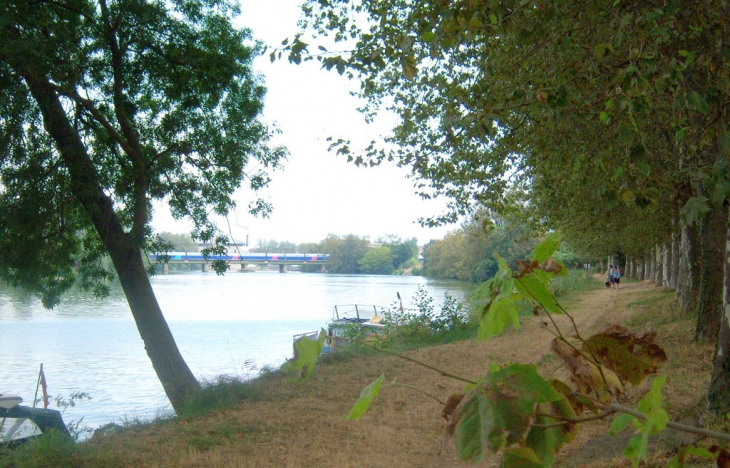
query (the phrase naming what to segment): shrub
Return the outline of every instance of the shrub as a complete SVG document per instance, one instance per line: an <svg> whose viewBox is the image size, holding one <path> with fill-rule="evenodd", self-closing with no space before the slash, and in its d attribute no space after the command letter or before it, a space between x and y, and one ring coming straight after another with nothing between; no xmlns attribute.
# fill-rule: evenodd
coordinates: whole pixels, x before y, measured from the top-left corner
<svg viewBox="0 0 730 468"><path fill-rule="evenodd" d="M394 305L391 312L385 313L386 323L386 334L385 345L397 345L431 342L449 333L466 330L470 325L470 320L462 304L447 292L440 310L436 312L432 297L426 291L423 287L419 286L412 300L413 307L404 309L398 306Z"/></svg>

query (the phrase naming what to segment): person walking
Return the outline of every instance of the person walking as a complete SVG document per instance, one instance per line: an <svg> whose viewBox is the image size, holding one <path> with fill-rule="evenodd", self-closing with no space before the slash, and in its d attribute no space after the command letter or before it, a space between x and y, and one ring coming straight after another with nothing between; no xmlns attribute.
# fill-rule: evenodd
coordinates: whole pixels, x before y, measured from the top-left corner
<svg viewBox="0 0 730 468"><path fill-rule="evenodd" d="M613 285L614 289L619 289L621 274L621 273L619 268L617 264L613 269Z"/></svg>

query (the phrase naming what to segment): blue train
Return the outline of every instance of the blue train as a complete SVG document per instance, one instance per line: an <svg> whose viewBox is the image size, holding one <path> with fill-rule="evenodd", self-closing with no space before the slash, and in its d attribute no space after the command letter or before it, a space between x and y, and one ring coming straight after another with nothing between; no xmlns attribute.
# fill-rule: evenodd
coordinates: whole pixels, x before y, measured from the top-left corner
<svg viewBox="0 0 730 468"><path fill-rule="evenodd" d="M264 263L270 262L275 263L326 263L328 254L292 253L234 253L226 256L212 255L208 257L208 261L217 260L223 260L235 262ZM198 252L169 252L170 262L194 262L198 263L207 261L202 254ZM150 260L157 260L158 255L150 254L149 256Z"/></svg>

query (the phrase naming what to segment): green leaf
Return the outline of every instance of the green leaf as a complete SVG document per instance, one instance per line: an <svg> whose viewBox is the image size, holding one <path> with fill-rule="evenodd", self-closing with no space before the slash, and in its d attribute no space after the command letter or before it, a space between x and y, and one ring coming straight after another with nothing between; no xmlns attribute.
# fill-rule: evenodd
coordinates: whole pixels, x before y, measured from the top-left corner
<svg viewBox="0 0 730 468"><path fill-rule="evenodd" d="M699 222L705 215L711 211L711 208L709 204L709 199L705 197L690 197L680 212L680 216L684 219L686 223L691 225Z"/></svg>
<svg viewBox="0 0 730 468"><path fill-rule="evenodd" d="M699 111L704 114L709 111L709 106L705 99L696 91L690 91L687 95L687 99L689 103Z"/></svg>
<svg viewBox="0 0 730 468"><path fill-rule="evenodd" d="M614 436L623 431L635 418L631 415L626 413L620 413L611 423L609 429L609 435Z"/></svg>
<svg viewBox="0 0 730 468"><path fill-rule="evenodd" d="M477 339L481 340L500 335L510 323L515 329L520 329L519 314L519 307L518 302L523 296L513 293L505 297L497 297L488 308L487 312L480 321Z"/></svg>
<svg viewBox="0 0 730 468"><path fill-rule="evenodd" d="M714 454L708 450L698 446L694 445L689 445L683 447L679 449L680 454L691 456L695 456L707 459L715 459L718 457Z"/></svg>
<svg viewBox="0 0 730 468"><path fill-rule="evenodd" d="M684 468L685 465L679 461L679 456L675 456L668 460L667 464L667 468Z"/></svg>
<svg viewBox="0 0 730 468"><path fill-rule="evenodd" d="M730 157L730 132L725 131L719 139L718 145L721 153L727 157Z"/></svg>
<svg viewBox="0 0 730 468"><path fill-rule="evenodd" d="M624 451L624 455L631 459L634 466L638 466L638 461L642 460L646 461L648 443L650 435L664 430L669 419L668 415L663 406L661 390L666 380L666 376L662 376L655 379L652 383L652 388L646 395L637 405L637 409L645 415L646 419L642 421L637 418L633 418L633 423L641 433L632 439Z"/></svg>
<svg viewBox="0 0 730 468"><path fill-rule="evenodd" d="M620 124L622 125L619 125L619 133L618 137L619 139L622 143L626 143L630 142L633 137L633 131L632 131L630 126L624 124Z"/></svg>
<svg viewBox="0 0 730 468"><path fill-rule="evenodd" d="M530 447L518 447L505 450L505 451L502 461L502 466L506 468L537 468L545 466Z"/></svg>
<svg viewBox="0 0 730 468"><path fill-rule="evenodd" d="M541 281L534 275L531 274L515 280L515 286L520 293L528 300L541 306L548 312L558 314L564 313L552 293L548 288L545 283Z"/></svg>
<svg viewBox="0 0 730 468"><path fill-rule="evenodd" d="M604 112L601 112L599 115L600 122L607 125L609 122L609 117L608 113Z"/></svg>
<svg viewBox="0 0 730 468"><path fill-rule="evenodd" d="M412 55L408 55L403 57L402 65L403 65L402 71L404 75L408 80L412 81L417 74L417 70L416 59Z"/></svg>
<svg viewBox="0 0 730 468"><path fill-rule="evenodd" d="M367 412L373 400L380 392L385 375L381 373L381 376L363 389L360 397L349 411L347 419L352 420L357 420Z"/></svg>
<svg viewBox="0 0 730 468"><path fill-rule="evenodd" d="M494 452L521 441L535 418L535 409L537 404L561 400L562 396L546 381L538 374L534 365L514 364L491 373L466 394L453 414L449 424L449 429L454 435L458 455L461 460L477 463L481 462L488 451ZM529 452L518 452L525 456Z"/></svg>
<svg viewBox="0 0 730 468"><path fill-rule="evenodd" d="M721 205L730 193L730 181L724 180L717 184L716 184L712 200L713 203L717 205Z"/></svg>
<svg viewBox="0 0 730 468"><path fill-rule="evenodd" d="M294 358L285 362L281 367L282 372L289 373L299 371L299 378L305 378L310 376L314 369L317 358L321 353L324 347L324 343L327 335L323 328L319 333L317 341L304 337L298 340L294 344Z"/></svg>
<svg viewBox="0 0 730 468"><path fill-rule="evenodd" d="M531 259L536 260L541 263L544 262L554 254L558 247L560 242L560 234L557 232L553 232L546 237L539 245L535 247L530 257Z"/></svg>

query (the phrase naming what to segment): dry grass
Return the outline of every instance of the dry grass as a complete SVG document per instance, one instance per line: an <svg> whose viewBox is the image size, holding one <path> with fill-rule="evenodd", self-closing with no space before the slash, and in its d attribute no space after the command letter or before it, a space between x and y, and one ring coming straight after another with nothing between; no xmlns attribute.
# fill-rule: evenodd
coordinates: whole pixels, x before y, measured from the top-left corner
<svg viewBox="0 0 730 468"><path fill-rule="evenodd" d="M313 378L303 382L289 382L274 375L257 383L263 396L257 401L244 402L235 408L204 417L136 427L123 433L95 439L87 443L89 450L78 466L163 467L373 467L449 467L470 466L456 459L453 442L444 438L444 423L440 403L404 387L385 387L370 412L358 423L343 419L364 387L384 372L387 383L396 377L399 383L419 387L444 401L451 393L463 390L463 384L393 356L353 358L319 366ZM672 305L672 296L645 282L624 284L620 290L602 289L585 294L571 304L570 310L583 333L589 333L615 322L629 323L631 329L639 329L647 322L658 330L660 344L667 349L670 361L662 371L670 376L664 394L673 419L693 418L700 414L701 398L708 386L712 346L691 342L695 323L690 319L679 317ZM490 363L518 362L537 363L545 375L556 370L558 362L549 355L548 347L553 336L534 318L525 318L522 329L484 342L461 342L419 349L407 354L455 374L474 379L484 375ZM608 448L613 442L599 436L607 433L608 421L599 421L585 427L580 436L563 450L559 457L561 466L631 466L620 457L614 458ZM621 402L632 407L646 389L629 391ZM484 466L498 466L499 458L485 461ZM572 333L565 320L559 323L568 335ZM666 456L653 454L658 462Z"/></svg>

